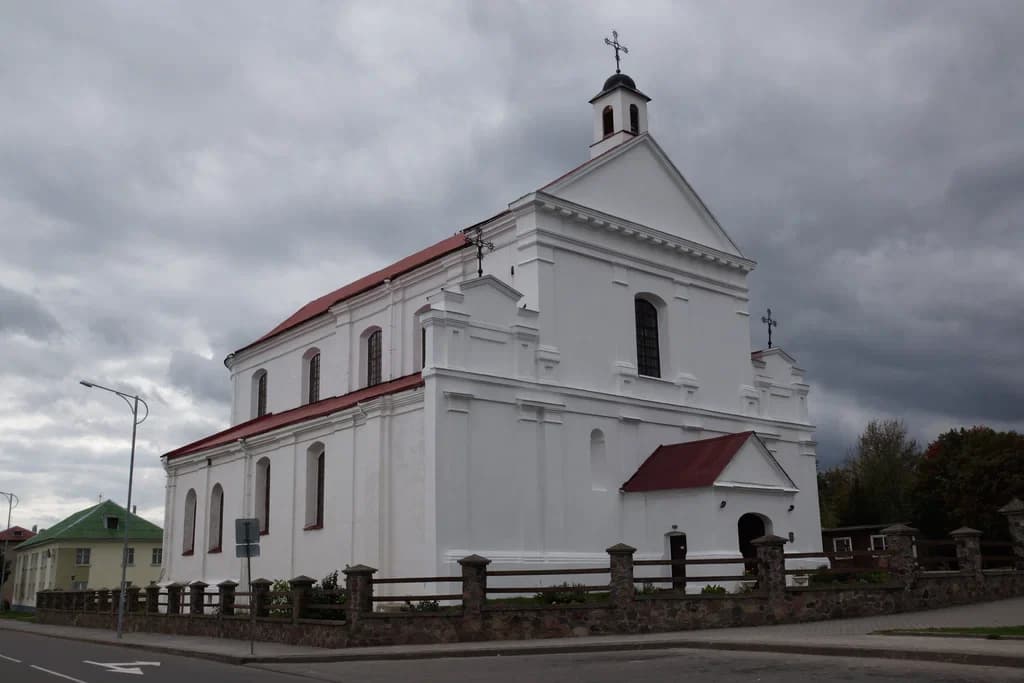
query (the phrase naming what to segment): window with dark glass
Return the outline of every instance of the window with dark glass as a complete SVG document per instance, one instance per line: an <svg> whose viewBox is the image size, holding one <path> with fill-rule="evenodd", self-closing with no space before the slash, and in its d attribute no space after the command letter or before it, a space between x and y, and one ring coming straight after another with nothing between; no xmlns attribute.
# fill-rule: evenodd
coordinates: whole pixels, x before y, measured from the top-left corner
<svg viewBox="0 0 1024 683"><path fill-rule="evenodd" d="M382 334L380 330L376 330L367 338L367 386L373 386L381 383L382 371Z"/></svg>
<svg viewBox="0 0 1024 683"><path fill-rule="evenodd" d="M220 552L222 548L224 499L223 489L220 484L216 484L212 489L210 506L209 547L209 552Z"/></svg>
<svg viewBox="0 0 1024 683"><path fill-rule="evenodd" d="M426 328L421 327L420 332L420 352L421 350L420 368L423 369L426 364L426 345L427 341Z"/></svg>
<svg viewBox="0 0 1024 683"><path fill-rule="evenodd" d="M603 136L607 137L613 133L614 127L614 120L612 106L606 106L603 110L602 114L603 130Z"/></svg>
<svg viewBox="0 0 1024 683"><path fill-rule="evenodd" d="M629 108L630 120L630 129L632 133L637 134L639 130L639 111L637 105L631 104Z"/></svg>
<svg viewBox="0 0 1024 683"><path fill-rule="evenodd" d="M320 377L320 354L316 353L308 359L308 390L307 403L316 403L319 399Z"/></svg>
<svg viewBox="0 0 1024 683"><path fill-rule="evenodd" d="M640 375L652 377L661 377L660 361L658 311L654 304L644 299L637 298L635 303L636 340L637 348L637 368Z"/></svg>
<svg viewBox="0 0 1024 683"><path fill-rule="evenodd" d="M259 377L257 384L256 417L260 417L265 415L267 410L267 375L265 371Z"/></svg>
<svg viewBox="0 0 1024 683"><path fill-rule="evenodd" d="M316 502L316 513L315 524L319 527L323 527L324 515L324 492L325 458L325 453L321 452L318 457L317 462Z"/></svg>
<svg viewBox="0 0 1024 683"><path fill-rule="evenodd" d="M192 554L194 549L197 497L194 489L190 489L187 494L185 500L185 511L183 529L183 554Z"/></svg>
<svg viewBox="0 0 1024 683"><path fill-rule="evenodd" d="M270 501L271 466L268 460L264 465L262 474L263 478L262 503L262 518L260 528L260 533L269 533Z"/></svg>

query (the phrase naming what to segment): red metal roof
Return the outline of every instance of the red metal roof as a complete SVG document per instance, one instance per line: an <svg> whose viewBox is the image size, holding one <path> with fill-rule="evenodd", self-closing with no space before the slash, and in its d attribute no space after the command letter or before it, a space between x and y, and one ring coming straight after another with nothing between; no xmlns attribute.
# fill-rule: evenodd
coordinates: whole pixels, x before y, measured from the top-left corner
<svg viewBox="0 0 1024 683"><path fill-rule="evenodd" d="M19 526L13 526L0 532L0 543L5 541L11 543L19 543L34 537L37 533Z"/></svg>
<svg viewBox="0 0 1024 683"><path fill-rule="evenodd" d="M271 413L240 424L196 441L164 454L166 458L170 459L194 453L303 421L331 414L377 397L414 389L424 385L421 376L418 372L392 381L365 388L339 396L332 397L313 403L279 413Z"/></svg>
<svg viewBox="0 0 1024 683"><path fill-rule="evenodd" d="M625 492L642 492L660 490L695 488L711 486L743 445L752 437L756 438L752 430L740 433L683 443L659 446L644 462L626 483L620 489Z"/></svg>

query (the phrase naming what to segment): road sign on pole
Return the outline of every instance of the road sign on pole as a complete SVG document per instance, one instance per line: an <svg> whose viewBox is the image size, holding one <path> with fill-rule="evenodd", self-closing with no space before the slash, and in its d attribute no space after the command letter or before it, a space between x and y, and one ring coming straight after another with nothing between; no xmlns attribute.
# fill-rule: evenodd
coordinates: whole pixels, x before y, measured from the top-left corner
<svg viewBox="0 0 1024 683"><path fill-rule="evenodd" d="M259 521L255 518L239 518L235 520L236 542L236 558L247 558L247 569L250 597L250 654L254 654L254 634L253 627L255 619L255 608L251 585L252 578L251 565L251 558L260 556L259 540L260 536Z"/></svg>

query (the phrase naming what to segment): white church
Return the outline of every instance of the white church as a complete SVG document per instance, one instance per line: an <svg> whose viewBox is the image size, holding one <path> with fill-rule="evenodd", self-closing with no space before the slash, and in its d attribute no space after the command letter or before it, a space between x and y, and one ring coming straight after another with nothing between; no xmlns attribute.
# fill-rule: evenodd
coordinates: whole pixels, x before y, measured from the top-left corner
<svg viewBox="0 0 1024 683"><path fill-rule="evenodd" d="M607 566L606 548L621 541L638 548L636 559L735 558L751 553L750 540L769 532L789 539L786 552L821 551L814 431L807 414L808 385L794 359L779 348L751 352L747 278L756 262L743 255L648 130L648 102L631 78L617 71L593 98L593 141L587 161L546 185L511 202L505 211L307 304L265 335L226 357L233 389L231 427L161 456L167 474L163 582L245 580L244 561L235 557L233 519L254 516L261 527L261 556L253 561L253 575L276 579L304 574L317 578L351 563L371 565L379 577L459 575L458 559L475 552L493 560L492 569Z"/></svg>

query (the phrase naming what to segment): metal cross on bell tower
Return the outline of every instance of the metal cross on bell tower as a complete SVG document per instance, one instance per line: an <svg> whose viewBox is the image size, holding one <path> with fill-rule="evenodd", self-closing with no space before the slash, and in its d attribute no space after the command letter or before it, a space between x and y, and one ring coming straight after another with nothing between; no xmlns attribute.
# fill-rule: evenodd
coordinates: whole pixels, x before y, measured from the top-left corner
<svg viewBox="0 0 1024 683"><path fill-rule="evenodd" d="M617 31L613 29L612 33L613 39L608 39L607 36L604 40L605 44L613 47L615 51L616 67L616 74L621 73L620 64L620 51L627 54L629 52L627 47L619 43Z"/></svg>
<svg viewBox="0 0 1024 683"><path fill-rule="evenodd" d="M477 228L472 237L467 236L466 240L477 248L478 270L478 277L482 277L483 271L482 266L484 255L484 250L491 251L495 250L495 245L491 242L483 239L481 229Z"/></svg>
<svg viewBox="0 0 1024 683"><path fill-rule="evenodd" d="M762 321L768 328L768 348L772 349L772 328L778 326L778 321L772 318L772 312L770 308L767 308L767 316L762 316Z"/></svg>

